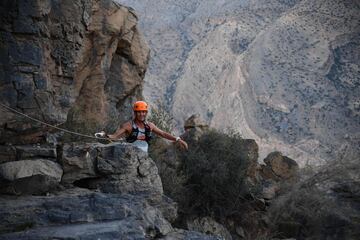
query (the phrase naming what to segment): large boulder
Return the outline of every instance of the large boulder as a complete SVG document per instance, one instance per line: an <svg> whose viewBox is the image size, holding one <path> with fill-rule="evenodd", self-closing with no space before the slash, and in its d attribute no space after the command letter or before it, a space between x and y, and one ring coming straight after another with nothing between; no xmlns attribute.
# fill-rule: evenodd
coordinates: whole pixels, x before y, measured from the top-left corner
<svg viewBox="0 0 360 240"><path fill-rule="evenodd" d="M27 160L21 160L17 161L7 162L0 164L0 193L5 194L15 195L19 195L36 194L37 195L46 193L53 190L57 189L61 180L63 172L61 166L57 163L48 159L29 159Z"/></svg>
<svg viewBox="0 0 360 240"><path fill-rule="evenodd" d="M44 175L49 176L55 178L59 182L60 182L63 172L62 168L58 163L44 159L38 159L34 160L25 160L9 162L4 163L0 164L0 178L11 181L22 178L37 175Z"/></svg>
<svg viewBox="0 0 360 240"><path fill-rule="evenodd" d="M92 189L98 189L104 192L117 193L133 193L142 192L162 194L163 193L161 180L158 174L158 170L153 160L144 152L128 143L114 143L108 144L95 143L91 144L64 144L61 162L64 169L64 176L62 180L63 184L71 184Z"/></svg>
<svg viewBox="0 0 360 240"><path fill-rule="evenodd" d="M108 193L137 194L141 194L153 206L154 206L162 212L166 219L172 222L177 218L177 206L172 200L163 195L162 183L156 166L153 160L147 154L130 144L126 143L114 143L110 144L92 143L77 144L75 143L69 143L63 145L62 152L62 157L60 161L64 171L63 177L61 183L65 186L70 187L74 185L84 188L91 189L95 189L99 191Z"/></svg>
<svg viewBox="0 0 360 240"><path fill-rule="evenodd" d="M296 175L299 169L297 162L292 159L282 155L280 152L272 152L264 159L264 163L267 165L262 168L264 168L264 172L269 172L274 174L275 176L274 178L288 179L296 177Z"/></svg>
<svg viewBox="0 0 360 240"><path fill-rule="evenodd" d="M48 144L35 144L31 145L0 145L0 163L2 163L12 161L29 159L36 158L42 158L51 159L55 161L57 157L57 153L56 146Z"/></svg>
<svg viewBox="0 0 360 240"><path fill-rule="evenodd" d="M200 136L204 133L209 130L209 126L202 117L201 118L199 114L194 114L187 119L184 124L185 133L183 133L181 137L187 141L189 141L191 143L198 140Z"/></svg>
<svg viewBox="0 0 360 240"><path fill-rule="evenodd" d="M106 192L149 192L162 194L163 190L161 180L156 166L152 159L148 157L146 153L137 148L132 146L129 143L124 145L109 145L108 147L100 149L97 164L97 168L100 174L106 176L102 181L96 181L96 186Z"/></svg>
<svg viewBox="0 0 360 240"><path fill-rule="evenodd" d="M288 184L294 184L298 180L298 176L299 166L296 161L286 156L283 156L281 152L276 151L271 153L264 159L264 164L260 164L258 171L261 181L261 197L268 200L275 198L278 193L281 189L281 184L285 182Z"/></svg>

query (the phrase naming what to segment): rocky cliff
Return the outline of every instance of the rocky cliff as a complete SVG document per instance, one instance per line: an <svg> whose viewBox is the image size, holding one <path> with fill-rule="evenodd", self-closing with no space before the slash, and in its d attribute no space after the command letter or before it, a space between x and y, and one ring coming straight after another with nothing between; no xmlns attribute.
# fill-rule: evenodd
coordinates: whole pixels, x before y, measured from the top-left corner
<svg viewBox="0 0 360 240"><path fill-rule="evenodd" d="M233 128L245 137L256 139L260 146L260 156L262 160L270 151L279 150L296 159L303 165L307 162L315 164L331 159L355 158L360 154L359 143L360 122L359 115L359 54L360 38L359 15L360 7L358 2L353 0L341 1L312 1L304 0L282 1L277 0L267 1L145 1L137 1L117 0L134 7L141 17L140 24L152 50L152 59L146 76L144 93L146 97L155 101L159 98L159 88L163 94L160 98L174 115L182 127L182 120L194 113L199 113L212 126L219 129Z"/></svg>
<svg viewBox="0 0 360 240"><path fill-rule="evenodd" d="M82 1L2 1L0 5L1 18L0 77L0 92L2 103L30 116L45 122L88 133L92 133L97 128L115 128L118 124L131 116L131 102L141 97L142 82L147 66L149 55L149 50L137 28L137 17L133 11L123 6L116 4L111 1ZM0 130L0 143L15 143L19 142L28 143L38 142L45 138L48 128L31 120L21 118L17 115L11 114L5 109L1 107Z"/></svg>
<svg viewBox="0 0 360 240"><path fill-rule="evenodd" d="M85 144L72 143L59 146L57 152L59 157L55 159L43 157L40 151L29 159L0 163L0 216L3 222L0 226L0 239L125 239L217 239L192 231L187 231L173 228L171 223L177 217L176 204L170 199L163 195L162 185L156 165L147 155L137 148L127 144L116 143L105 145L99 143Z"/></svg>
<svg viewBox="0 0 360 240"><path fill-rule="evenodd" d="M160 177L154 161L137 148L125 143L102 144L93 142L89 139L75 142L72 136L65 138L61 132L39 122L40 121L78 132L91 134L98 129L114 130L119 123L131 117L131 102L142 97L143 80L149 57L149 50L137 28L137 17L132 10L109 0L95 1L0 1L0 93L1 97L0 118L0 219L0 239L216 239L200 233L173 228L171 224L177 216L176 204L164 195ZM34 119L20 115L25 114ZM10 111L9 107L18 112Z"/></svg>

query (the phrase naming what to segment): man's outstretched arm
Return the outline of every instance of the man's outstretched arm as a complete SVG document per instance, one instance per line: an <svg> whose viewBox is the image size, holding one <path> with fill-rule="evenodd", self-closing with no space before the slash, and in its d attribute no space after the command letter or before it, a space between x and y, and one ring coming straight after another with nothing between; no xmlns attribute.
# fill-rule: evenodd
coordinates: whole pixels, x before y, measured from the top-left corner
<svg viewBox="0 0 360 240"><path fill-rule="evenodd" d="M125 123L119 127L118 128L113 134L108 134L107 137L113 140L116 140L126 136L127 134L127 133L131 132L132 128L130 123L128 122Z"/></svg>
<svg viewBox="0 0 360 240"><path fill-rule="evenodd" d="M149 125L154 133L157 134L157 135L169 140L172 141L179 143L182 148L187 150L188 148L188 146L186 142L179 137L176 137L156 127L155 124L151 123L149 123Z"/></svg>

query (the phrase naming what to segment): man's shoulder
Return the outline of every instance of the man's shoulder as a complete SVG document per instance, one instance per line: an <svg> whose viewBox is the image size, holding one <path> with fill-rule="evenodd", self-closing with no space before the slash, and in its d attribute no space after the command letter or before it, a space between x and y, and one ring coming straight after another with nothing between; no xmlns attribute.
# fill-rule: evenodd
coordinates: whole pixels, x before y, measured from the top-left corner
<svg viewBox="0 0 360 240"><path fill-rule="evenodd" d="M132 129L132 121L128 121L122 124L122 128L128 129Z"/></svg>

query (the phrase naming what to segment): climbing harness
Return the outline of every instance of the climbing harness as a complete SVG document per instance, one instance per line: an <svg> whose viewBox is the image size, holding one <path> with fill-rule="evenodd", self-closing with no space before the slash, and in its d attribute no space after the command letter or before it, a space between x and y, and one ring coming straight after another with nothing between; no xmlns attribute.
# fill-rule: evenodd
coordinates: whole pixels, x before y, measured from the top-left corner
<svg viewBox="0 0 360 240"><path fill-rule="evenodd" d="M149 142L152 138L151 129L147 122L145 120L144 122L145 132L141 132L139 128L133 120L132 125L132 130L130 134L126 139L127 142L131 143L136 141L137 140L141 140L137 138L140 132L144 134L145 135L145 139L144 140L149 143Z"/></svg>
<svg viewBox="0 0 360 240"><path fill-rule="evenodd" d="M2 103L0 103L0 105L8 110L20 115L27 118L42 124L58 130L71 134L83 137L95 139L100 140L106 140L112 142L109 138L99 137L83 134L75 132L62 128L46 123L42 121L29 116L26 114L20 112L10 107L5 105Z"/></svg>

